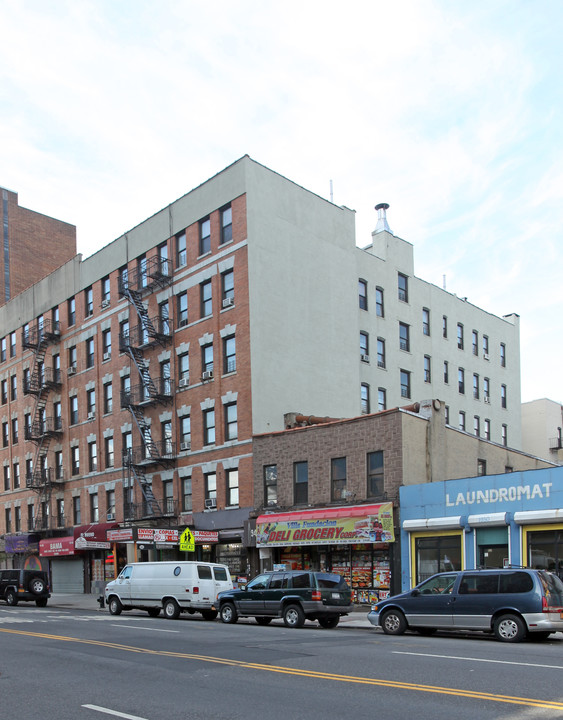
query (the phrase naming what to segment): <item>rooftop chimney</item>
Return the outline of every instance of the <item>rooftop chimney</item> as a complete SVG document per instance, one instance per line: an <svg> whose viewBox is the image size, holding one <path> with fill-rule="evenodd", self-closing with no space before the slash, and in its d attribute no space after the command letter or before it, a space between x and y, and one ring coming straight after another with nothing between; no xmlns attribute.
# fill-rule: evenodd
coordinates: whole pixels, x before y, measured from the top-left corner
<svg viewBox="0 0 563 720"><path fill-rule="evenodd" d="M389 204L385 203L380 203L375 206L375 208L378 212L378 219L377 224L375 229L375 233L386 231L393 234L388 224L386 216L386 210L389 208Z"/></svg>

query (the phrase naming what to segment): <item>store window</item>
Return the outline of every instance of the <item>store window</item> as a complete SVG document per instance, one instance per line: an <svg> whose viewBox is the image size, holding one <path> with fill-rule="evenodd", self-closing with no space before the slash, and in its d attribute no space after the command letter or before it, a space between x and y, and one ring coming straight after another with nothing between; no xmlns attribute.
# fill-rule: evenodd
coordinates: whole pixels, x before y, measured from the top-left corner
<svg viewBox="0 0 563 720"><path fill-rule="evenodd" d="M527 549L527 558L529 567L547 570L555 573L563 580L563 525L545 530L526 531Z"/></svg>
<svg viewBox="0 0 563 720"><path fill-rule="evenodd" d="M425 536L413 536L414 543L415 573L415 585L439 572L461 570L461 533L446 535L429 537Z"/></svg>

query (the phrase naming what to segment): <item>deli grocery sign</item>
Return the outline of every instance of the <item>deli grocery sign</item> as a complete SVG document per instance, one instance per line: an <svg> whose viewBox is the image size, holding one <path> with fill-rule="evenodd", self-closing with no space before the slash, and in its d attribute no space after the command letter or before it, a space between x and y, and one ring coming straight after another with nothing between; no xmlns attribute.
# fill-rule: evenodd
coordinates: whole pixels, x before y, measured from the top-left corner
<svg viewBox="0 0 563 720"><path fill-rule="evenodd" d="M271 547L309 545L329 545L383 542L394 542L393 515L393 503L383 503L377 505L336 508L289 513L266 514L257 518L256 531L256 547Z"/></svg>

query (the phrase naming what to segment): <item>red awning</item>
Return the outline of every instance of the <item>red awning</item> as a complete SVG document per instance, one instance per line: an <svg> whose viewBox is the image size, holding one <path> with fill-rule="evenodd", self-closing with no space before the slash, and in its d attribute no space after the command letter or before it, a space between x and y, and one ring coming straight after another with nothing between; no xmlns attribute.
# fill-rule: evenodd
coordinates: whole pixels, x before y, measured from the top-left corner
<svg viewBox="0 0 563 720"><path fill-rule="evenodd" d="M107 531L113 529L118 528L119 524L115 522L109 523L95 523L74 528L74 540L82 538L87 541L98 542L107 540Z"/></svg>
<svg viewBox="0 0 563 720"><path fill-rule="evenodd" d="M329 519L359 517L365 517L378 514L381 504L375 505L366 505L346 506L334 508L322 508L284 513L278 513L266 514L259 516L256 520L257 525L266 523L279 522L301 521L311 519Z"/></svg>
<svg viewBox="0 0 563 720"><path fill-rule="evenodd" d="M39 554L43 557L50 557L70 555L75 555L74 536L68 536L70 537L49 538L40 540L39 545Z"/></svg>

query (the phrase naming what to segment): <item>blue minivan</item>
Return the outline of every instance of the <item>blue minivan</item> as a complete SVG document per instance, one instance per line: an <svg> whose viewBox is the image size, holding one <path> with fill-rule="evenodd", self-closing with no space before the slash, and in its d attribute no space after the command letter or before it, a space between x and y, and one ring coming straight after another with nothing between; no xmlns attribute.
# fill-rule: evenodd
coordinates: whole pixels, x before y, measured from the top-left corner
<svg viewBox="0 0 563 720"><path fill-rule="evenodd" d="M526 568L471 570L440 573L422 582L411 590L381 601L374 605L368 615L369 621L375 626L380 626L386 634L399 635L409 629L425 634L431 634L437 630L472 630L493 633L498 640L506 642L518 642L529 635L537 639L544 639L554 632L563 631L563 583L557 575L546 571Z"/></svg>

